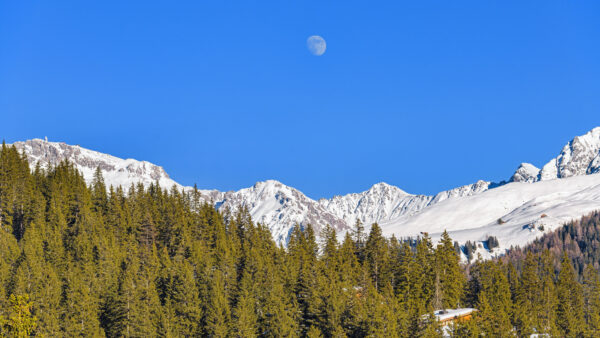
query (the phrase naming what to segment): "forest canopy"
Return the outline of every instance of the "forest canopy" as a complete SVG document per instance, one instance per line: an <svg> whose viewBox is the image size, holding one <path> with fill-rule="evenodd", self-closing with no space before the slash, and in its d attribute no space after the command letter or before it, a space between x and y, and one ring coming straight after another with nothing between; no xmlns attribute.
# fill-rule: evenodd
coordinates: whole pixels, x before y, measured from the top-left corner
<svg viewBox="0 0 600 338"><path fill-rule="evenodd" d="M555 236L564 240L561 247L543 244L554 240L541 239L529 250L517 250L502 259L463 264L447 232L437 244L426 234L412 241L384 237L377 223L367 228L358 221L340 243L333 227L327 227L318 234L310 225L293 227L287 248L276 246L267 227L253 221L246 209L219 212L203 200L199 192L166 191L157 186L106 187L99 169L89 187L80 172L67 160L52 168L31 167L23 153L3 144L0 153L0 333L7 336L98 336L327 337L436 337L445 333L454 336L528 336L535 333L563 336L600 336L600 281L598 277L600 219L596 214L559 230ZM463 307L478 308L473 319L444 328L432 316L434 310Z"/></svg>

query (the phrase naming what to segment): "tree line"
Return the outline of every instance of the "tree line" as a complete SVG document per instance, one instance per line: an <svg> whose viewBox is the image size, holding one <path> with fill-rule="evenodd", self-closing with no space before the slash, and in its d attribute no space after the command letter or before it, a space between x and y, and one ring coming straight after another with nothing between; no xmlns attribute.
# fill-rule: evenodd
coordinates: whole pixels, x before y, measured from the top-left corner
<svg viewBox="0 0 600 338"><path fill-rule="evenodd" d="M65 161L51 168L30 167L26 157L14 148L3 144L0 155L0 334L7 336L84 336L88 337L191 336L229 337L438 337L443 333L463 337L496 336L527 336L532 333L546 333L559 336L598 336L600 332L600 284L595 264L586 263L582 279L567 256L558 267L551 250L529 251L517 264L509 259L462 264L454 244L446 232L437 244L426 234L412 240L385 238L377 224L366 227L358 221L340 242L334 228L327 226L318 233L311 225L293 227L287 248L277 247L268 228L252 221L247 209L218 211L195 189L188 192L161 189L158 185L122 187L106 187L99 169L89 187L74 165ZM443 329L433 317L434 309L473 307L478 309L473 319Z"/></svg>

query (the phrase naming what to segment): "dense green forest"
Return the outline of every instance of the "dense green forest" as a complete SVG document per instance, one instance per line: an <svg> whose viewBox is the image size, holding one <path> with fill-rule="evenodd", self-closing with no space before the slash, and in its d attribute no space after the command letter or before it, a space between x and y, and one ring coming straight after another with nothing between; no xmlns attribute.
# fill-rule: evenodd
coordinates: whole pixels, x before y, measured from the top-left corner
<svg viewBox="0 0 600 338"><path fill-rule="evenodd" d="M513 248L509 252L503 259L505 262L510 261L518 267L525 257L528 252L537 254L541 253L545 250L552 252L555 259L555 266L558 270L558 260L555 258L565 253L571 259L580 280L584 277L586 265L592 265L597 271L600 267L600 211L596 211L580 219L571 222L551 233L545 235L537 239L529 245L523 248Z"/></svg>
<svg viewBox="0 0 600 338"><path fill-rule="evenodd" d="M198 192L165 191L154 185L148 187L106 188L99 170L91 186L87 186L81 174L68 161L48 169L30 167L25 157L14 148L3 145L0 154L0 331L3 336L105 336L150 337L154 336L273 337L438 337L443 330L431 315L435 309L473 307L478 309L473 319L446 329L447 334L459 337L491 336L495 337L526 336L536 332L569 337L600 337L600 282L597 271L598 262L597 237L582 247L580 242L588 239L577 237L579 251L567 250L571 257L585 257L574 266L569 256L560 256L564 250L556 250L538 243L535 250L515 250L505 258L462 265L452 240L446 233L437 245L426 235L411 241L384 238L378 225L366 227L359 222L340 244L333 228L327 227L318 235L311 226L293 228L287 249L276 246L267 228L252 221L247 210L234 210L218 213L212 205L203 202ZM567 231L570 237L593 222L594 229L600 227L598 214L579 222L579 228Z"/></svg>

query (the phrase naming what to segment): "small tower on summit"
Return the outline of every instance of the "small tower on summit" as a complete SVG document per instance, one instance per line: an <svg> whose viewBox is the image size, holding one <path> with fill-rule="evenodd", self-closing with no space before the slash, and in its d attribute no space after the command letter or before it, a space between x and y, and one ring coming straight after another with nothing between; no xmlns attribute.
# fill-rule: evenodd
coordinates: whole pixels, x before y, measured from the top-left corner
<svg viewBox="0 0 600 338"><path fill-rule="evenodd" d="M45 139L45 142L48 142L48 139L46 135L44 139Z"/></svg>

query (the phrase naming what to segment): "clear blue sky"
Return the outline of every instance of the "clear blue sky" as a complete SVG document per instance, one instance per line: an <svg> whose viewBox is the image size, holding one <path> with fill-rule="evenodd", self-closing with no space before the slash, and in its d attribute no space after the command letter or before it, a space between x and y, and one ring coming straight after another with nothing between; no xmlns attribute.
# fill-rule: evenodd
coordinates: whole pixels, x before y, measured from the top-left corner
<svg viewBox="0 0 600 338"><path fill-rule="evenodd" d="M381 180L413 193L431 193L483 179L498 181L509 177L520 162L527 161L539 166L558 153L566 141L600 124L600 1L338 1L96 1L0 1L0 135L8 142L43 136L119 156L147 160L163 166L174 179L184 184L226 190L251 186L255 181L273 178L298 188L314 198L365 190ZM324 56L311 56L306 47L307 37L321 34L328 43Z"/></svg>

